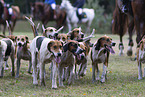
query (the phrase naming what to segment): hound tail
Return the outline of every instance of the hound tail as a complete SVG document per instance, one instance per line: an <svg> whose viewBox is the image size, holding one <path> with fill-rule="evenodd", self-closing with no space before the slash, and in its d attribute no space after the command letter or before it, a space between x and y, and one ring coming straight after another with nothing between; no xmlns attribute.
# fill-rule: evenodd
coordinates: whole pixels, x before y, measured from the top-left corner
<svg viewBox="0 0 145 97"><path fill-rule="evenodd" d="M38 36L39 35L37 29L38 31L39 26L39 22L37 26L37 28L35 25L33 21L32 22L32 18L29 18L25 16L26 20L27 19L31 26L33 31L34 37Z"/></svg>

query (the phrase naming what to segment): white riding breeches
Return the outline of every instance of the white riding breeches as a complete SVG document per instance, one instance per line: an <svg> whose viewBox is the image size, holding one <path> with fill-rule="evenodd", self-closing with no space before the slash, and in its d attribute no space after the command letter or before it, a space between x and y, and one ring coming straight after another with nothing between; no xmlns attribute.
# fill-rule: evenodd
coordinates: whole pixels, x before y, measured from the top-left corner
<svg viewBox="0 0 145 97"><path fill-rule="evenodd" d="M78 14L81 15L83 11L82 8L78 8Z"/></svg>
<svg viewBox="0 0 145 97"><path fill-rule="evenodd" d="M9 15L12 15L13 11L12 8L8 8Z"/></svg>
<svg viewBox="0 0 145 97"><path fill-rule="evenodd" d="M54 3L52 3L51 6L54 11L56 8L56 4Z"/></svg>

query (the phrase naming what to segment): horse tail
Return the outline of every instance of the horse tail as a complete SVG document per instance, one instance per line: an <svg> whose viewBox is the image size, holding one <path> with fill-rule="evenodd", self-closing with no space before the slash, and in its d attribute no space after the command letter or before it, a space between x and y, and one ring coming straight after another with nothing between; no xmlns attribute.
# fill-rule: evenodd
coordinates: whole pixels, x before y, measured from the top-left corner
<svg viewBox="0 0 145 97"><path fill-rule="evenodd" d="M17 13L17 17L20 18L20 8L17 6L11 6L14 12L15 11Z"/></svg>
<svg viewBox="0 0 145 97"><path fill-rule="evenodd" d="M116 7L113 13L112 27L112 32L113 34L117 34L121 36L123 36L127 31L128 17L124 12L123 14L117 5L116 6Z"/></svg>

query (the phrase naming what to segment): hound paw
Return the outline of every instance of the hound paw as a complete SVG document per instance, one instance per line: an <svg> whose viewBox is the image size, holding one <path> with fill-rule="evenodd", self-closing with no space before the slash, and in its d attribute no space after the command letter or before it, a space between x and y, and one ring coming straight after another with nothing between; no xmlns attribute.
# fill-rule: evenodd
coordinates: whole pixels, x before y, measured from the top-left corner
<svg viewBox="0 0 145 97"><path fill-rule="evenodd" d="M138 77L138 80L141 80L142 78L143 77Z"/></svg>
<svg viewBox="0 0 145 97"><path fill-rule="evenodd" d="M32 72L28 71L29 74L32 74Z"/></svg>
<svg viewBox="0 0 145 97"><path fill-rule="evenodd" d="M52 89L57 89L57 86L52 86Z"/></svg>
<svg viewBox="0 0 145 97"><path fill-rule="evenodd" d="M36 82L33 82L33 86L34 85L38 86L38 81L34 81Z"/></svg>
<svg viewBox="0 0 145 97"><path fill-rule="evenodd" d="M105 78L103 78L100 80L102 84L103 83L105 82Z"/></svg>

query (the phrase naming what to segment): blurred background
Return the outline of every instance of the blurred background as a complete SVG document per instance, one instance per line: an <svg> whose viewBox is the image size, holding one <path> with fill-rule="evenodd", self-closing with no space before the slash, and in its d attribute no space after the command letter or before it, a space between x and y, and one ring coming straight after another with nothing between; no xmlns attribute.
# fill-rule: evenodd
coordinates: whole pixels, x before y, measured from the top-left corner
<svg viewBox="0 0 145 97"><path fill-rule="evenodd" d="M85 7L87 8L91 8L95 9L95 17L91 26L91 29L95 28L98 34L99 33L111 33L111 23L112 19L113 11L115 7L115 0L86 0L86 4L84 5L84 9ZM21 14L21 17L25 16L23 15L30 16L31 12L30 5L31 1L32 3L37 2L44 2L44 0L12 0L13 2L12 6L13 5L19 6ZM15 25L14 33L15 31L18 32L23 32L27 31L27 32L31 31L31 29L30 25L25 25L25 22L27 22L24 18L20 18L17 22L16 27ZM62 0L55 0L58 5L60 5ZM53 26L53 21L51 24L49 21L48 26ZM71 0L69 1L73 4L76 0ZM86 26L81 24L82 28ZM36 23L40 21L35 21Z"/></svg>

